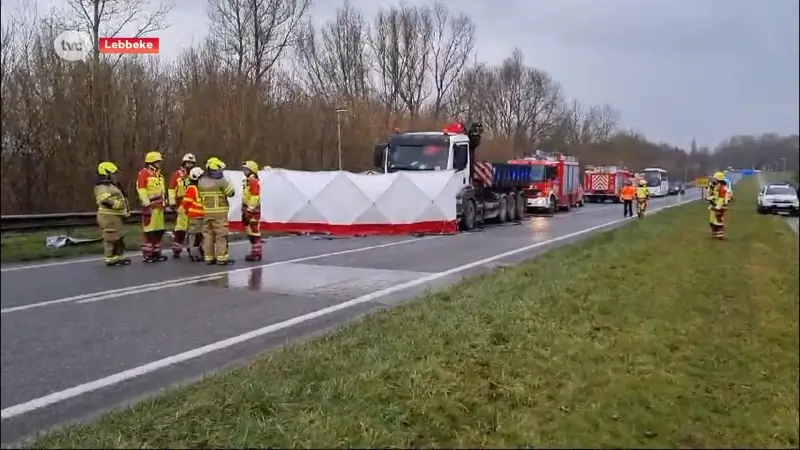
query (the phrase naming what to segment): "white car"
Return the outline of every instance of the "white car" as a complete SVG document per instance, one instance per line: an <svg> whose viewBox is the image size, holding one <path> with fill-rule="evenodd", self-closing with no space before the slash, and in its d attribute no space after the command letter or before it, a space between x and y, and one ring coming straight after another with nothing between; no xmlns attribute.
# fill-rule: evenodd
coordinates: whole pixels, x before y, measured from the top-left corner
<svg viewBox="0 0 800 450"><path fill-rule="evenodd" d="M797 216L800 209L800 202L798 199L797 191L792 187L788 185L769 184L764 187L759 194L757 200L757 210L759 214L778 213L788 213L792 215Z"/></svg>

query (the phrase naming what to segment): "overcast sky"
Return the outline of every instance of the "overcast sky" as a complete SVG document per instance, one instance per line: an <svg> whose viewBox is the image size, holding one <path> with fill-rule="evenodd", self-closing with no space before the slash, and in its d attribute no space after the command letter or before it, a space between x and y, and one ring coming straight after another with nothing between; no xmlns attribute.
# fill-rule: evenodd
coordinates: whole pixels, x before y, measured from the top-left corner
<svg viewBox="0 0 800 450"><path fill-rule="evenodd" d="M527 63L547 71L564 86L568 94L583 103L610 103L621 111L623 126L638 129L650 138L686 147L694 135L700 145L713 145L733 134L759 134L764 132L797 133L800 126L799 98L800 68L799 1L790 0L445 0L452 10L468 13L477 24L478 60L500 62L516 45L523 50ZM163 57L173 58L181 48L201 39L206 34L205 0L174 0L175 8L170 18L173 27L160 33ZM311 14L320 22L329 19L342 2L338 0L317 0ZM398 3L386 0L352 0L369 18L381 7ZM41 10L62 0L37 0ZM406 0L410 4L429 3L424 0ZM3 1L4 10L10 4L20 0Z"/></svg>

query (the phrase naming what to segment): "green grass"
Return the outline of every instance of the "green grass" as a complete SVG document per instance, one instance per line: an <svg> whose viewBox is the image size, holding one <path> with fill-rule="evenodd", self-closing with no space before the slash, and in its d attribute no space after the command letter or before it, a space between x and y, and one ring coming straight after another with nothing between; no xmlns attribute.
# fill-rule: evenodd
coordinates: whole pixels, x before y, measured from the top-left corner
<svg viewBox="0 0 800 450"><path fill-rule="evenodd" d="M754 212L755 179L741 182L738 201L731 205L726 242L709 239L706 206L700 202L668 210L574 246L558 249L527 263L476 278L425 299L368 317L320 339L275 351L241 368L206 378L200 383L170 391L87 425L70 426L27 444L34 448L180 447L185 448L236 447L440 447L734 447L769 448L798 447L798 238L776 217L760 217Z"/></svg>

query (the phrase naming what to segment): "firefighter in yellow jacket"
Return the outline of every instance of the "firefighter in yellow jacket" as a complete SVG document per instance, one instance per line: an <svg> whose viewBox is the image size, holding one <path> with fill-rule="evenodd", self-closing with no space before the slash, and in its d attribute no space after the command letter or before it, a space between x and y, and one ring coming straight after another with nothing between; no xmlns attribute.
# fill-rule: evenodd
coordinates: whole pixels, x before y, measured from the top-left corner
<svg viewBox="0 0 800 450"><path fill-rule="evenodd" d="M228 249L228 239L229 229L228 224L229 202L235 193L235 189L224 177L223 172L225 165L220 159L213 157L206 162L206 172L198 179L197 187L201 202L203 204L204 214L202 225L204 261L209 265L217 264L222 265L233 264L233 260L229 258Z"/></svg>
<svg viewBox="0 0 800 450"><path fill-rule="evenodd" d="M116 165L111 162L101 162L98 167L98 179L94 188L95 200L98 208L97 213L97 222L103 233L104 254L106 266L120 266L130 264L130 259L124 257L125 246L123 232L123 217L130 217L129 205L126 196L120 186L118 178L119 170Z"/></svg>
<svg viewBox="0 0 800 450"><path fill-rule="evenodd" d="M709 201L709 223L712 239L724 240L724 218L727 207L727 185L724 173L718 172L713 175L714 181L713 187Z"/></svg>
<svg viewBox="0 0 800 450"><path fill-rule="evenodd" d="M248 239L251 245L250 253L244 258L248 261L261 261L262 257L262 242L260 228L261 209L260 208L261 201L260 196L260 182L258 176L258 172L259 168L256 162L249 160L244 163L242 168L245 175L243 184L242 207L242 219Z"/></svg>
<svg viewBox="0 0 800 450"><path fill-rule="evenodd" d="M161 170L163 158L160 152L152 151L145 155L145 167L140 170L137 179L137 191L142 207L142 227L143 231L142 248L143 261L147 263L159 262L168 259L162 254L162 240L165 233L165 211L166 201L165 182Z"/></svg>
<svg viewBox="0 0 800 450"><path fill-rule="evenodd" d="M644 217L645 211L646 213L647 203L650 197L649 191L647 187L647 182L644 180L640 180L639 185L636 189L635 195L637 203L637 216L640 218Z"/></svg>
<svg viewBox="0 0 800 450"><path fill-rule="evenodd" d="M170 178L168 188L168 198L170 207L175 209L177 214L175 226L173 232L171 245L173 258L180 258L187 236L187 231L189 224L189 220L185 210L182 206L182 201L186 191L189 181L189 174L196 163L196 159L193 154L188 153L183 156L181 166L175 170Z"/></svg>

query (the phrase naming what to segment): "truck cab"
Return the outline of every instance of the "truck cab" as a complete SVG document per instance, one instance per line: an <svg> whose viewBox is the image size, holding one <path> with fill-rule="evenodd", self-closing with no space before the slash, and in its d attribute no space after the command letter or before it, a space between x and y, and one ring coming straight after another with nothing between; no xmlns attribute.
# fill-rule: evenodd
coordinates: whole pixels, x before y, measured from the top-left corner
<svg viewBox="0 0 800 450"><path fill-rule="evenodd" d="M520 188L522 177L528 183L528 178L492 163L476 162L475 151L480 144L483 127L481 123L474 123L468 128L459 122L448 125L441 131L407 132L396 132L390 136L386 143L375 145L372 164L383 172L452 170L461 187L456 199L456 210L463 229L468 230L487 220L496 220L500 222L520 220L524 214L524 195Z"/></svg>

